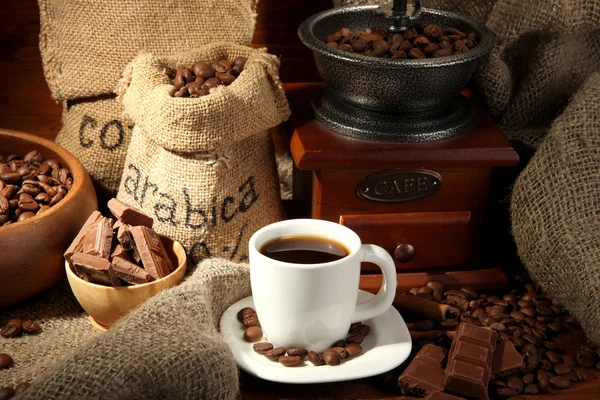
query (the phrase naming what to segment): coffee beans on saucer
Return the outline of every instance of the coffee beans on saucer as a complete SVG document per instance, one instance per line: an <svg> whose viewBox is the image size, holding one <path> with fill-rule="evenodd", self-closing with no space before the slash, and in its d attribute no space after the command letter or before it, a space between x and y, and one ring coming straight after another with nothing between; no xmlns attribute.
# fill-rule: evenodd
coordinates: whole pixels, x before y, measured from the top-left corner
<svg viewBox="0 0 600 400"><path fill-rule="evenodd" d="M92 213L64 255L73 271L82 279L92 283L110 286L136 285L151 282L165 277L176 269L166 251L158 234L151 229L153 225L153 219L144 213L128 206L116 199L111 199L107 204L112 214L112 218L103 217L99 211Z"/></svg>
<svg viewBox="0 0 600 400"><path fill-rule="evenodd" d="M228 85L232 84L243 70L247 59L244 57L238 57L231 61L224 59L212 65L202 62L196 63L190 68L183 66L178 67L176 73L171 76L172 82L177 91L174 94L175 97L192 97L192 98L204 96L209 94L211 88L222 85Z"/></svg>
<svg viewBox="0 0 600 400"><path fill-rule="evenodd" d="M258 342L264 337L255 310L250 307L246 307L237 312L237 318L246 328L243 335L244 340L253 344L253 350L257 353L264 356L271 361L278 362L284 366L291 367L299 365L307 358L315 366L326 365L333 366L338 365L344 360L358 355L363 351L360 345L364 340L370 331L370 327L359 322L351 325L346 339L342 339L336 342L328 349L324 353L319 353L302 348L291 348L275 347L271 342ZM251 320L251 325L246 322Z"/></svg>
<svg viewBox="0 0 600 400"><path fill-rule="evenodd" d="M412 26L403 33L390 33L378 26L362 30L352 31L346 27L326 37L326 43L330 48L352 53L356 53L379 58L404 59L415 59L438 58L467 52L478 44L479 38L477 32L466 33L458 29L450 27L445 28L435 25L416 24Z"/></svg>
<svg viewBox="0 0 600 400"><path fill-rule="evenodd" d="M32 150L23 156L16 154L0 155L0 227L23 221L44 212L64 199L73 186L73 179L70 171L62 166L57 159L46 159L38 150Z"/></svg>

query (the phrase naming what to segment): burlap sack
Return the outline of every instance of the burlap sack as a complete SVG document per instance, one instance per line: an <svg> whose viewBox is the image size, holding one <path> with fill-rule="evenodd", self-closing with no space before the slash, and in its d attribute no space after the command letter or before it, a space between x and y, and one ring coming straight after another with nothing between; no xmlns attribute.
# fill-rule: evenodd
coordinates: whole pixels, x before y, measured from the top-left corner
<svg viewBox="0 0 600 400"><path fill-rule="evenodd" d="M58 144L70 150L85 166L90 176L97 184L97 188L102 188L110 195L115 195L118 189L123 169L127 148L129 144L134 123L123 115L123 105L112 96L104 96L94 100L78 101L67 101L63 102L65 108L62 115L62 128L55 140Z"/></svg>
<svg viewBox="0 0 600 400"><path fill-rule="evenodd" d="M590 74L600 68L600 32L597 28L600 22L600 3L594 0L546 0L525 2L518 0L427 0L422 3L427 7L460 12L483 22L496 35L497 43L489 58L481 63L475 75L475 81L488 108L510 139L536 148L545 134L548 125L564 107L570 97ZM336 6L356 4L380 3L372 0L333 0Z"/></svg>
<svg viewBox="0 0 600 400"><path fill-rule="evenodd" d="M594 73L573 98L563 113L552 125L546 138L514 185L511 207L514 235L519 253L532 277L539 282L578 318L590 339L600 344L600 221L598 217L600 204L600 73Z"/></svg>
<svg viewBox="0 0 600 400"><path fill-rule="evenodd" d="M122 104L113 99L113 91L126 65L141 51L149 51L160 56L186 50L217 41L227 41L248 46L252 40L256 18L256 0L225 0L217 2L162 0L106 0L102 1L38 0L40 12L40 47L45 75L54 99L64 101L63 126L56 141L78 157L91 176L102 199L116 195L122 173L124 159L131 132L131 123L122 118Z"/></svg>
<svg viewBox="0 0 600 400"><path fill-rule="evenodd" d="M2 351L12 354L16 364L8 370L0 370L0 386L16 384L23 381L33 381L32 385L20 399L233 399L239 396L238 370L230 350L218 331L219 319L224 310L236 301L250 295L249 271L246 264L236 264L222 259L211 259L202 263L178 286L158 294L121 320L105 333L99 334L92 329L85 314L81 312L68 288L56 289L56 293L39 299L29 305L11 310L1 318L30 315L40 320L43 330L40 334L3 341Z"/></svg>
<svg viewBox="0 0 600 400"><path fill-rule="evenodd" d="M271 139L267 130L288 118L290 112L277 74L279 63L277 59L263 51L233 44L219 43L167 57L159 57L149 54L138 56L128 68L123 82L127 86L123 98L125 109L135 124L118 195L119 199L146 212L155 219L154 230L181 242L194 261L209 257L220 257L240 261L247 260L247 240L261 226L283 219L278 182ZM174 89L166 72L175 70L180 65L191 65L197 61L214 62L220 59L233 59L239 56L248 57L244 70L232 85L215 87L208 96L196 98L173 98Z"/></svg>

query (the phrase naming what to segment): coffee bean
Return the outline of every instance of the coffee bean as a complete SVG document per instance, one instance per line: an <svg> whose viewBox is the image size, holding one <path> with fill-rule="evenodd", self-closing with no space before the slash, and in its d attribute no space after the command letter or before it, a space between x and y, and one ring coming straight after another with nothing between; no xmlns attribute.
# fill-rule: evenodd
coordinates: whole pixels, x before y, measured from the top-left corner
<svg viewBox="0 0 600 400"><path fill-rule="evenodd" d="M328 349L322 354L322 358L325 363L330 366L339 365L341 361L342 358L338 352L334 349Z"/></svg>
<svg viewBox="0 0 600 400"><path fill-rule="evenodd" d="M510 317L514 318L517 321L523 321L526 316L525 314L520 311L513 311L510 315Z"/></svg>
<svg viewBox="0 0 600 400"><path fill-rule="evenodd" d="M590 347L586 346L582 346L577 350L576 360L579 365L587 368L591 368L597 363L596 357L596 353Z"/></svg>
<svg viewBox="0 0 600 400"><path fill-rule="evenodd" d="M505 325L501 323L494 323L488 326L490 328L498 332L505 332L507 329Z"/></svg>
<svg viewBox="0 0 600 400"><path fill-rule="evenodd" d="M569 354L564 354L561 356L563 363L564 363L569 365L573 367L577 366L578 363L573 355Z"/></svg>
<svg viewBox="0 0 600 400"><path fill-rule="evenodd" d="M549 379L549 381L551 386L556 389L564 389L569 387L571 382L566 378L562 376L555 376Z"/></svg>
<svg viewBox="0 0 600 400"><path fill-rule="evenodd" d="M347 357L347 353L344 347L333 347L328 350L335 350L339 354L341 359L343 359Z"/></svg>
<svg viewBox="0 0 600 400"><path fill-rule="evenodd" d="M361 344L364 340L370 331L370 327L367 325L362 325L357 329L356 333L352 334L348 337L346 339L346 343L349 344Z"/></svg>
<svg viewBox="0 0 600 400"><path fill-rule="evenodd" d="M246 327L256 326L260 326L260 323L256 314L257 313L251 313L247 315L246 315L243 320L243 325Z"/></svg>
<svg viewBox="0 0 600 400"><path fill-rule="evenodd" d="M519 392L513 389L506 387L498 387L495 391L496 395L501 398L507 398L513 396L515 396L519 394Z"/></svg>
<svg viewBox="0 0 600 400"><path fill-rule="evenodd" d="M524 383L523 382L518 376L514 375L508 378L506 382L508 387L515 390L519 393L523 392L524 387Z"/></svg>
<svg viewBox="0 0 600 400"><path fill-rule="evenodd" d="M522 338L526 340L528 342L535 345L537 343L537 339L531 334L527 333L525 334L523 334Z"/></svg>
<svg viewBox="0 0 600 400"><path fill-rule="evenodd" d="M303 358L298 356L280 356L278 360L283 366L290 367L295 366L301 363Z"/></svg>
<svg viewBox="0 0 600 400"><path fill-rule="evenodd" d="M273 344L269 342L258 342L260 343L255 343L253 346L253 350L257 353L263 355L268 351L274 348Z"/></svg>
<svg viewBox="0 0 600 400"><path fill-rule="evenodd" d="M285 355L286 351L287 350L282 347L279 347L269 350L264 354L266 358L272 361L278 361L281 356Z"/></svg>
<svg viewBox="0 0 600 400"><path fill-rule="evenodd" d="M437 288L443 291L445 290L445 285L443 282L439 281L430 281L425 285L427 286L434 290Z"/></svg>
<svg viewBox="0 0 600 400"><path fill-rule="evenodd" d="M5 353L0 353L0 369L5 369L12 365L13 361L12 357L9 355Z"/></svg>
<svg viewBox="0 0 600 400"><path fill-rule="evenodd" d="M308 356L309 361L314 365L317 366L323 365L326 363L325 362L320 354L313 351L309 351Z"/></svg>
<svg viewBox="0 0 600 400"><path fill-rule="evenodd" d="M288 348L287 351L288 356L296 356L302 358L300 359L304 359L307 356L308 352L309 351L303 348Z"/></svg>
<svg viewBox="0 0 600 400"><path fill-rule="evenodd" d="M562 324L561 324L558 322L551 322L547 324L547 327L553 331L553 332L560 333L563 329Z"/></svg>
<svg viewBox="0 0 600 400"><path fill-rule="evenodd" d="M550 377L547 375L546 371L540 370L537 373L537 378L539 385L540 388L544 388L548 386L549 386L549 381Z"/></svg>
<svg viewBox="0 0 600 400"><path fill-rule="evenodd" d="M353 50L356 52L360 53L364 52L367 48L369 44L370 43L366 40L360 38L356 40L351 44ZM337 42L329 42L328 44L335 43L337 46Z"/></svg>
<svg viewBox="0 0 600 400"><path fill-rule="evenodd" d="M563 376L571 381L575 383L579 381L579 379L577 375L574 371L572 371L567 373L563 375L561 376Z"/></svg>
<svg viewBox="0 0 600 400"><path fill-rule="evenodd" d="M30 383L26 382L21 382L15 386L15 395L19 394L27 390L31 385Z"/></svg>
<svg viewBox="0 0 600 400"><path fill-rule="evenodd" d="M559 363L554 366L554 370L557 375L564 375L572 371L573 369L573 367L565 363Z"/></svg>
<svg viewBox="0 0 600 400"><path fill-rule="evenodd" d="M545 354L547 359L554 364L559 364L560 362L560 358L558 354L556 352L552 351L547 351Z"/></svg>
<svg viewBox="0 0 600 400"><path fill-rule="evenodd" d="M507 387L505 382L497 379L498 380L493 380L489 382L489 386L492 387Z"/></svg>
<svg viewBox="0 0 600 400"><path fill-rule="evenodd" d="M423 29L423 33L428 37L432 39L437 39L442 36L443 36L443 30L440 26L434 25L428 25Z"/></svg>
<svg viewBox="0 0 600 400"><path fill-rule="evenodd" d="M229 71L225 73L217 72L216 76L220 81L222 83L226 85L229 85L234 82L236 78L231 72L232 71Z"/></svg>
<svg viewBox="0 0 600 400"><path fill-rule="evenodd" d="M523 392L524 394L535 395L539 393L539 389L538 385L534 384L529 384L526 386L525 387Z"/></svg>
<svg viewBox="0 0 600 400"><path fill-rule="evenodd" d="M198 62L200 63L195 63L192 68L193 72L196 77L200 77L205 80L209 79L215 76L215 71L212 67L207 64L203 62Z"/></svg>
<svg viewBox="0 0 600 400"><path fill-rule="evenodd" d="M360 345L356 344L349 344L344 348L347 354L347 357L352 357L362 352L362 348Z"/></svg>
<svg viewBox="0 0 600 400"><path fill-rule="evenodd" d="M532 372L528 372L521 378L524 384L528 385L534 382L535 378L535 376Z"/></svg>
<svg viewBox="0 0 600 400"><path fill-rule="evenodd" d="M333 343L330 347L342 347L346 346L346 344L345 340L341 339Z"/></svg>
<svg viewBox="0 0 600 400"><path fill-rule="evenodd" d="M9 338L16 337L20 336L22 331L22 320L18 319L15 319L11 320L4 326L0 332L0 335L5 338Z"/></svg>
<svg viewBox="0 0 600 400"><path fill-rule="evenodd" d="M583 381L588 379L589 375L588 369L580 367L576 367L575 369L574 367L574 372L575 372L577 376L579 381Z"/></svg>
<svg viewBox="0 0 600 400"><path fill-rule="evenodd" d="M249 326L245 331L243 337L245 341L250 342L257 342L258 340L262 339L263 335L263 333L260 327L256 326Z"/></svg>
<svg viewBox="0 0 600 400"><path fill-rule="evenodd" d="M15 395L15 390L11 387L4 387L0 388L0 400L7 400L13 398Z"/></svg>

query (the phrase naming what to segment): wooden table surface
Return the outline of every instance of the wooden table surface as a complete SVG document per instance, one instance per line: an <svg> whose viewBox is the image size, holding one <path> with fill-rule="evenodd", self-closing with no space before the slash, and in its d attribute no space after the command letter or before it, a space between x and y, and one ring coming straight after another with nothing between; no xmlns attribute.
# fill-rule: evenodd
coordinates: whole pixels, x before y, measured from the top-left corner
<svg viewBox="0 0 600 400"><path fill-rule="evenodd" d="M0 1L0 127L28 132L50 139L55 137L61 126L61 107L52 100L44 78L38 46L39 20L36 0ZM282 56L282 78L291 94L306 84L292 82L313 81L318 78L309 52L301 46L296 35L297 26L303 19L317 11L330 7L331 1L315 0L261 0L254 42L256 46L266 46L274 53ZM243 398L248 400L283 399L400 399L394 383L383 384L381 379L375 378L336 383L305 385L293 385L268 382L241 372L241 383ZM600 400L600 373L593 371L593 378L584 383L575 384L567 390L557 391L551 395L522 396L523 399L584 400ZM575 348L586 339L576 334L561 335L561 339Z"/></svg>

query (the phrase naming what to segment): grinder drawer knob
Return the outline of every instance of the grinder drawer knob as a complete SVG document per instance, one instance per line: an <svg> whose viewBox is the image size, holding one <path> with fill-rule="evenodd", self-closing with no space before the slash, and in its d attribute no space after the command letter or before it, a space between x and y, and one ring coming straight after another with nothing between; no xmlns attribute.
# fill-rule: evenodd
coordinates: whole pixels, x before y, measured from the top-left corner
<svg viewBox="0 0 600 400"><path fill-rule="evenodd" d="M415 248L411 245L405 242L403 242L398 244L394 251L394 257L398 262L403 263L407 263L413 260L416 254Z"/></svg>

